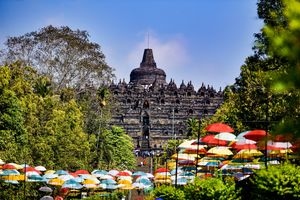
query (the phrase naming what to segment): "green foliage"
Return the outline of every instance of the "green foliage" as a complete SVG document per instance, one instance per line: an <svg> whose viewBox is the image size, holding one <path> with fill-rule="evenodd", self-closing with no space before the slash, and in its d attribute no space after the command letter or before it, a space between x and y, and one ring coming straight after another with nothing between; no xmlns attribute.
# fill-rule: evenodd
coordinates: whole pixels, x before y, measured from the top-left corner
<svg viewBox="0 0 300 200"><path fill-rule="evenodd" d="M238 132L253 129L266 129L271 130L271 133L292 133L297 138L300 134L299 130L300 124L300 91L295 87L299 78L299 51L299 20L299 1L295 0L291 1L273 0L259 0L257 4L258 6L258 17L264 21L265 26L260 33L255 34L254 55L247 58L244 65L241 68L241 72L234 85L228 86L225 90L225 100L222 106L218 109L216 113L210 120L206 120L203 124L209 124L215 122L223 122L229 124Z"/></svg>
<svg viewBox="0 0 300 200"><path fill-rule="evenodd" d="M77 30L73 30L66 26L58 27L54 27L50 25L39 30L17 37L9 37L6 43L6 48L3 53L2 60L2 64L12 63L18 60L22 62L26 65L35 67L41 74L45 74L53 83L54 92L66 87L73 87L79 92L86 88L91 86L98 87L103 83L107 82L113 77L111 68L106 64L104 55L101 51L100 45L89 41L89 34L85 31Z"/></svg>
<svg viewBox="0 0 300 200"><path fill-rule="evenodd" d="M229 180L223 181L222 179L216 178L210 178L201 180L195 178L195 182L193 184L189 184L185 187L184 188L185 198L188 199L198 199L209 200L216 199L220 200L225 199L223 200L231 199L233 200L237 199L241 199L240 195L240 191L235 189L235 183L233 180Z"/></svg>
<svg viewBox="0 0 300 200"><path fill-rule="evenodd" d="M134 145L131 137L127 135L123 128L115 126L111 126L111 130L105 130L100 136L100 146L99 150L100 152L99 156L100 160L100 167L110 169L114 168L122 170L127 169L135 169L136 165L136 158L133 152L134 149Z"/></svg>
<svg viewBox="0 0 300 200"><path fill-rule="evenodd" d="M197 138L197 134L199 130L199 120L194 118L189 118L186 123L187 125L188 134L186 135L190 136L194 136L194 137L196 136Z"/></svg>
<svg viewBox="0 0 300 200"><path fill-rule="evenodd" d="M22 163L26 162L30 164L43 165L50 167L69 169L88 168L90 153L90 146L87 135L82 131L83 121L82 114L77 103L73 100L66 102L62 102L58 96L52 96L47 90L47 78L40 76L31 67L25 67L18 63L12 65L0 67L0 70L6 75L2 77L2 87L0 90L0 117L1 121L0 126L0 135L1 139L0 146L0 152L1 158L7 161L12 162ZM46 83L42 84L40 89L37 89L37 84Z"/></svg>
<svg viewBox="0 0 300 200"><path fill-rule="evenodd" d="M251 197L254 199L274 199L272 200L287 199L291 200L300 198L300 167L293 165L289 164L285 164L280 166L270 166L268 170L261 170L257 171L255 175L251 180L253 185L251 189Z"/></svg>
<svg viewBox="0 0 300 200"><path fill-rule="evenodd" d="M0 182L0 188L1 186L0 194L1 200L15 200L34 199L39 199L43 196L47 194L46 193L40 192L38 189L43 186L44 186L44 183L30 182L26 182L25 187L25 194L24 191L24 182L19 182L19 184L14 184L2 182ZM26 199L25 197L26 195Z"/></svg>
<svg viewBox="0 0 300 200"><path fill-rule="evenodd" d="M185 195L183 191L172 186L168 186L162 185L162 186L155 188L152 192L152 196L153 194L154 198L162 198L164 200L186 200Z"/></svg>

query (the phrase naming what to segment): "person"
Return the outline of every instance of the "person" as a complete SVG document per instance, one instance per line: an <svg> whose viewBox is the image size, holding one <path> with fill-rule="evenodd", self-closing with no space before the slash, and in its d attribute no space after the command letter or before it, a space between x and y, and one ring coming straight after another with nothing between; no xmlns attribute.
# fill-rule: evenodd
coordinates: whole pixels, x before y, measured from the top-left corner
<svg viewBox="0 0 300 200"><path fill-rule="evenodd" d="M144 161L141 161L141 165L142 167L144 163L142 162Z"/></svg>

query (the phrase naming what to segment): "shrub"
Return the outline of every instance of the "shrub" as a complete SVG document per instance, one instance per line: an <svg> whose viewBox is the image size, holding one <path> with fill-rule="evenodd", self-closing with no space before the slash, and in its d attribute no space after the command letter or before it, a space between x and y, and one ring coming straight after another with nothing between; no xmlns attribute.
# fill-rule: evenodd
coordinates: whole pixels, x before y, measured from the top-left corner
<svg viewBox="0 0 300 200"><path fill-rule="evenodd" d="M153 198L162 198L164 200L186 200L185 195L183 191L172 186L161 186L156 188L152 191L152 195L155 197Z"/></svg>
<svg viewBox="0 0 300 200"><path fill-rule="evenodd" d="M283 199L300 199L300 167L288 163L281 166L270 166L268 170L263 170L257 171L255 175L251 180L252 187L251 192L252 199L263 199L267 200L270 199L274 200L278 199L282 200Z"/></svg>
<svg viewBox="0 0 300 200"><path fill-rule="evenodd" d="M236 190L235 183L233 180L229 179L225 181L219 178L210 178L201 180L195 178L195 182L192 184L187 185L184 189L186 199L194 199L209 200L216 199L220 200L225 199L227 200L234 199L234 200L241 199L240 194L240 190Z"/></svg>

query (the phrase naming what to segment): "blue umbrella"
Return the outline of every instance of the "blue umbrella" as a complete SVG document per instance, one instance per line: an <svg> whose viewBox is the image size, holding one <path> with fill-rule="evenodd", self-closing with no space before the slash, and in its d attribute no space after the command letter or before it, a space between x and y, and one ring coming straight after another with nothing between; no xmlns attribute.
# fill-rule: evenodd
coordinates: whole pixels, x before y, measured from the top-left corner
<svg viewBox="0 0 300 200"><path fill-rule="evenodd" d="M141 171L136 171L138 172L135 172L131 175L134 176L146 176L146 173Z"/></svg>
<svg viewBox="0 0 300 200"><path fill-rule="evenodd" d="M69 173L67 171L63 170L58 170L53 174L64 175L68 175Z"/></svg>
<svg viewBox="0 0 300 200"><path fill-rule="evenodd" d="M107 179L102 181L101 180L101 184L108 184L106 185L112 184L116 184L116 181L111 179Z"/></svg>
<svg viewBox="0 0 300 200"><path fill-rule="evenodd" d="M90 173L92 174L101 174L106 175L109 173L107 171L103 170L95 170Z"/></svg>
<svg viewBox="0 0 300 200"><path fill-rule="evenodd" d="M43 177L39 175L31 175L30 177L29 175L27 181L30 182L47 182L47 180Z"/></svg>
<svg viewBox="0 0 300 200"><path fill-rule="evenodd" d="M19 184L19 182L15 180L6 180L3 182L14 184Z"/></svg>
<svg viewBox="0 0 300 200"><path fill-rule="evenodd" d="M44 177L42 178L48 179L52 179L58 177L58 174L46 174L42 176Z"/></svg>
<svg viewBox="0 0 300 200"><path fill-rule="evenodd" d="M138 179L137 178L136 183L141 183L145 185L151 185L152 183L149 179L143 178L142 179Z"/></svg>
<svg viewBox="0 0 300 200"><path fill-rule="evenodd" d="M14 175L20 175L20 172L14 169L10 170L3 170L1 175L0 173L1 176Z"/></svg>
<svg viewBox="0 0 300 200"><path fill-rule="evenodd" d="M195 174L191 172L184 172L178 175L182 176L195 176Z"/></svg>
<svg viewBox="0 0 300 200"><path fill-rule="evenodd" d="M79 183L74 180L75 179L71 179L66 181L65 181L63 185L62 184L62 188L65 188L76 189L78 190L84 187Z"/></svg>
<svg viewBox="0 0 300 200"><path fill-rule="evenodd" d="M110 184L106 186L106 189L110 189L113 190L118 188L118 185Z"/></svg>

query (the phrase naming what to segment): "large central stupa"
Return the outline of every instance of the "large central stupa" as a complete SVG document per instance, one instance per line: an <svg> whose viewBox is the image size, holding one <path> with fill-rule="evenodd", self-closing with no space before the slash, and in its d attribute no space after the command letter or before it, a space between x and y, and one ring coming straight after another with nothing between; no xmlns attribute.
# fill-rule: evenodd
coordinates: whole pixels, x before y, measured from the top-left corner
<svg viewBox="0 0 300 200"><path fill-rule="evenodd" d="M139 68L137 68L133 69L130 75L130 83L145 85L149 85L152 84L156 80L157 85L158 84L166 84L166 76L165 72L161 69L157 68L156 63L154 59L152 49L145 49L144 52L142 61Z"/></svg>

